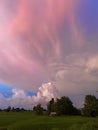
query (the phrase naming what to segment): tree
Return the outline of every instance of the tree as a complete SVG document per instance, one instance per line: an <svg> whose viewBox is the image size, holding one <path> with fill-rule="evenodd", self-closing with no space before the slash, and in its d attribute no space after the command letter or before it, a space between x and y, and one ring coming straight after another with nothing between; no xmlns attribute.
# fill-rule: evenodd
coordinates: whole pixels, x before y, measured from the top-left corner
<svg viewBox="0 0 98 130"><path fill-rule="evenodd" d="M11 111L11 106L7 106L9 107L5 109L7 110L4 111L9 112Z"/></svg>
<svg viewBox="0 0 98 130"><path fill-rule="evenodd" d="M41 104L36 105L38 106L34 106L33 111L38 115L42 115L43 113L43 107L42 109Z"/></svg>
<svg viewBox="0 0 98 130"><path fill-rule="evenodd" d="M15 108L15 109L16 112L20 112L22 110L19 108Z"/></svg>
<svg viewBox="0 0 98 130"><path fill-rule="evenodd" d="M59 115L76 115L80 114L79 110L76 109L73 105L72 101L67 97L64 96L62 97L58 99L57 98L55 102L53 98L49 101L49 102L47 106L48 112L49 115L50 113L51 112L55 112Z"/></svg>
<svg viewBox="0 0 98 130"><path fill-rule="evenodd" d="M50 112L54 112L55 110L55 103L54 98L52 98L47 105L48 114L50 114Z"/></svg>
<svg viewBox="0 0 98 130"><path fill-rule="evenodd" d="M64 96L59 99L57 99L56 104L56 109L57 113L59 113L61 115L72 115L73 113L74 108L73 105L72 101L67 97Z"/></svg>
<svg viewBox="0 0 98 130"><path fill-rule="evenodd" d="M95 98L97 97L90 95L86 95L84 103L84 108L82 110L82 115L86 116L90 116L95 117L97 115L98 111L98 99Z"/></svg>

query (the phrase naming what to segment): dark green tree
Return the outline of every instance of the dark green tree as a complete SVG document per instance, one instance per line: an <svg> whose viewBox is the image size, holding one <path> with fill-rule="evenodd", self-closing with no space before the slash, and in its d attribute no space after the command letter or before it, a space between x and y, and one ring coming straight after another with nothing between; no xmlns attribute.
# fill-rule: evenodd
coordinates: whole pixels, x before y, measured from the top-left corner
<svg viewBox="0 0 98 130"><path fill-rule="evenodd" d="M41 106L41 104L37 104L39 105L34 106L33 111L38 115L42 115L43 114L43 110L44 110Z"/></svg>
<svg viewBox="0 0 98 130"><path fill-rule="evenodd" d="M73 112L74 109L72 101L67 97L64 96L62 97L59 99L58 98L55 105L57 106L55 107L57 112L58 113L61 115L72 115L74 111Z"/></svg>
<svg viewBox="0 0 98 130"><path fill-rule="evenodd" d="M49 101L49 102L47 106L48 114L50 114L50 112L55 112L59 115L79 115L80 113L80 111L74 107L72 101L67 97L64 96L62 97L58 99L57 98L55 102L53 98Z"/></svg>
<svg viewBox="0 0 98 130"><path fill-rule="evenodd" d="M50 112L54 112L55 110L55 103L54 98L52 98L47 105L48 115Z"/></svg>
<svg viewBox="0 0 98 130"><path fill-rule="evenodd" d="M84 103L84 106L82 110L82 115L86 116L90 116L95 117L98 113L98 100L95 96L91 95L86 95Z"/></svg>
<svg viewBox="0 0 98 130"><path fill-rule="evenodd" d="M11 106L8 106L5 110L6 112L10 112L11 110Z"/></svg>

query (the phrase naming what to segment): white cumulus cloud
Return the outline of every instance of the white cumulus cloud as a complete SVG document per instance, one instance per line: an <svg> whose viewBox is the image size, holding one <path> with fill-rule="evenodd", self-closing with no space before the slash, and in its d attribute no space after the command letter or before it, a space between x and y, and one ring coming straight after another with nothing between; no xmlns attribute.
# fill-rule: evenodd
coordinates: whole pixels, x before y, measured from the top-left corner
<svg viewBox="0 0 98 130"><path fill-rule="evenodd" d="M38 105L36 104L40 103L44 106L47 105L48 101L52 99L50 98L57 98L59 95L57 89L56 89L54 84L52 83L44 83L46 84L42 84L41 88L40 86L39 88L36 96L31 96L27 95L27 94L24 90L18 89L14 89L12 90L13 94L12 97L8 98L5 98L1 93L0 98L0 108L6 108L7 106L16 107L23 107L27 109L32 109L34 105Z"/></svg>

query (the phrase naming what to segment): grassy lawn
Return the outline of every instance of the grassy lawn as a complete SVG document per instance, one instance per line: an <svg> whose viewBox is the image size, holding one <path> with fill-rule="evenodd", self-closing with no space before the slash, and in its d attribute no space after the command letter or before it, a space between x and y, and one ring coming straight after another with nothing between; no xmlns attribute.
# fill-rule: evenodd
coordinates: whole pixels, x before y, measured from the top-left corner
<svg viewBox="0 0 98 130"><path fill-rule="evenodd" d="M98 130L98 118L90 118L78 116L69 116L55 117L41 116L37 116L32 113L34 112L18 112L20 113L14 112L8 112L10 113L5 112L1 112L0 115L0 130Z"/></svg>

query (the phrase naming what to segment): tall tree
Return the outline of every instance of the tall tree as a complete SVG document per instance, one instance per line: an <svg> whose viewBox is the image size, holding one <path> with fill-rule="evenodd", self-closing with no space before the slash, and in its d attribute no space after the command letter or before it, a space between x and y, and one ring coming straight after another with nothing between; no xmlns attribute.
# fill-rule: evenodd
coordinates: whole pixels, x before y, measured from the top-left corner
<svg viewBox="0 0 98 130"><path fill-rule="evenodd" d="M55 103L54 98L52 98L47 105L48 115L50 112L54 112L55 110Z"/></svg>
<svg viewBox="0 0 98 130"><path fill-rule="evenodd" d="M37 115L42 115L43 114L43 110L44 110L41 106L41 104L36 105L38 106L34 106L33 111L35 111Z"/></svg>
<svg viewBox="0 0 98 130"><path fill-rule="evenodd" d="M5 110L6 112L10 112L11 110L11 106L8 106Z"/></svg>
<svg viewBox="0 0 98 130"><path fill-rule="evenodd" d="M84 103L84 108L82 110L82 114L86 116L96 116L98 112L98 100L95 96L91 95L86 95Z"/></svg>
<svg viewBox="0 0 98 130"><path fill-rule="evenodd" d="M48 113L53 112L57 112L58 115L76 115L81 114L78 112L80 111L76 109L73 105L72 101L67 97L64 96L62 97L58 99L57 98L55 102L53 98L49 101L49 102L47 106L48 112Z"/></svg>
<svg viewBox="0 0 98 130"><path fill-rule="evenodd" d="M72 101L67 97L64 96L59 99L57 99L56 104L56 109L57 113L59 113L61 115L72 115L73 113L73 107L74 109Z"/></svg>

